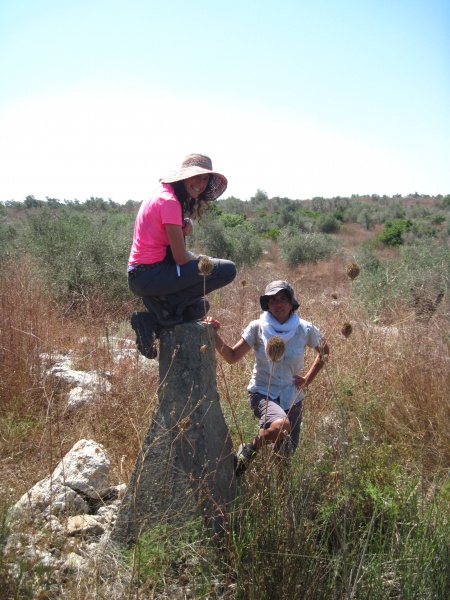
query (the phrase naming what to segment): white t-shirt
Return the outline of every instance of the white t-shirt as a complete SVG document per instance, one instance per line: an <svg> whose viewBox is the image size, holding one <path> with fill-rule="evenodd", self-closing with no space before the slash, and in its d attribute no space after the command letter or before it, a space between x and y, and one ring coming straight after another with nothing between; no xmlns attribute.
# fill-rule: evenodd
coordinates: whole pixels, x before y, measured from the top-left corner
<svg viewBox="0 0 450 600"><path fill-rule="evenodd" d="M280 405L284 410L288 410L294 401L299 403L305 395L301 391L296 399L298 392L293 382L294 376L300 374L303 364L303 358L306 346L313 348L320 345L321 339L320 331L310 322L301 319L294 336L286 344L285 352L280 360L273 364L266 353L261 333L261 328L259 320L253 320L242 332L242 338L253 348L255 355L255 364L250 382L247 389L252 392L256 392L267 395L272 399L280 398Z"/></svg>

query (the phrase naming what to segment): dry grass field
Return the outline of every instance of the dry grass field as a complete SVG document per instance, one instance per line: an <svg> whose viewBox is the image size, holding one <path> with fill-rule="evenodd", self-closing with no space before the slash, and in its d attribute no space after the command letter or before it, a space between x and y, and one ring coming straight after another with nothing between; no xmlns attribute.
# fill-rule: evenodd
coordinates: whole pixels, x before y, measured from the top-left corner
<svg viewBox="0 0 450 600"><path fill-rule="evenodd" d="M0 581L8 597L140 598L444 598L450 584L449 564L450 434L450 310L448 293L432 315L421 316L400 296L373 321L346 273L346 264L353 261L355 248L375 234L350 224L340 232L346 250L331 259L290 268L280 261L275 243L256 267L240 269L234 284L211 295L211 314L220 320L222 336L229 343L237 341L244 326L260 314L259 297L268 281L284 278L291 283L300 302L299 315L319 326L330 347L330 361L311 387L306 398L301 447L291 460L291 473L287 478L259 463L248 475L248 486L232 520L232 528L219 557L211 550L205 568L198 564L183 570L191 595L170 596L169 589L178 576L169 556L156 563L142 557L141 580L130 583L126 575L120 593L109 586L108 578L95 574L59 583L59 597L50 585L47 596L37 584L38 573L29 585L17 586L2 559ZM33 263L8 264L0 276L0 365L1 391L0 458L1 463L0 502L3 513L37 481L48 476L65 453L82 437L102 444L111 456L113 484L127 482L157 402L158 370L143 369L137 355L115 362L112 347L134 337L127 317L140 304L133 298L112 311L98 310L94 300L81 316L61 316ZM112 389L101 391L96 400L77 411L65 410L63 385L54 378L42 378L42 355L70 352L76 369L106 373ZM236 446L256 430L244 397L253 361L250 354L240 365L230 366L217 357L217 383L225 416ZM342 327L351 323L351 335L344 337ZM312 352L306 356L305 369L314 358ZM2 544L8 535L4 522Z"/></svg>

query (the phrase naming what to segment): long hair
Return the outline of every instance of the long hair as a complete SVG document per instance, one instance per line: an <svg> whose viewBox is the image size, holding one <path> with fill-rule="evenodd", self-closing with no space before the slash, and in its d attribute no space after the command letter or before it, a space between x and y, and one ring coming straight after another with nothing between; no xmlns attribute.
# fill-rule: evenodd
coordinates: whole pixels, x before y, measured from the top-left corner
<svg viewBox="0 0 450 600"><path fill-rule="evenodd" d="M204 200L204 195L208 188L195 199L190 197L185 188L183 180L170 183L176 196L182 207L183 217L197 217L200 222L203 211L209 209L209 201Z"/></svg>

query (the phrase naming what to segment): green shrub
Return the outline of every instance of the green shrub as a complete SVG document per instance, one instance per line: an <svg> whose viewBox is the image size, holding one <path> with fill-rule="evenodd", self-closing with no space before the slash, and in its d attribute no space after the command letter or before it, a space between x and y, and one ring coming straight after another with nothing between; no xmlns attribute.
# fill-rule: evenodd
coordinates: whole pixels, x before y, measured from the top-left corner
<svg viewBox="0 0 450 600"><path fill-rule="evenodd" d="M413 245L405 244L401 246L398 260L383 260L378 257L373 249L368 246L362 246L357 254L357 261L361 268L361 274L354 283L354 289L356 296L364 307L368 315L372 318L389 309L395 312L395 303L399 301L409 303L411 307L420 308L418 304L425 302L436 303L438 297L448 289L450 268L450 248L427 239L415 239Z"/></svg>
<svg viewBox="0 0 450 600"><path fill-rule="evenodd" d="M423 220L414 221L411 227L403 236L404 242L408 242L413 243L416 238L432 238L437 236L439 232L439 228L435 225L430 220L422 219Z"/></svg>
<svg viewBox="0 0 450 600"><path fill-rule="evenodd" d="M401 248L400 255L400 266L404 274L400 283L405 289L410 289L414 286L420 285L427 288L431 291L436 290L446 291L449 285L450 273L450 248L435 241L424 239L426 240L415 240L414 244L406 244Z"/></svg>
<svg viewBox="0 0 450 600"><path fill-rule="evenodd" d="M246 215L241 214L237 214L227 213L223 212L219 217L219 221L226 227L236 227L244 224L247 218Z"/></svg>
<svg viewBox="0 0 450 600"><path fill-rule="evenodd" d="M203 252L214 257L228 259L236 263L238 266L255 264L261 256L263 251L263 245L261 240L254 230L249 226L245 224L230 227L226 227L220 218L216 219L209 215L202 219L201 225L195 228L193 239L190 241L198 251Z"/></svg>
<svg viewBox="0 0 450 600"><path fill-rule="evenodd" d="M446 216L443 214L434 214L427 217L425 217L430 219L432 223L437 224L441 224L445 222L446 220Z"/></svg>
<svg viewBox="0 0 450 600"><path fill-rule="evenodd" d="M443 197L441 202L440 205L443 209L450 209L450 195L446 195L448 196Z"/></svg>
<svg viewBox="0 0 450 600"><path fill-rule="evenodd" d="M359 212L359 213L356 219L356 222L364 226L367 231L371 230L374 226L375 220L372 211L368 209L364 209Z"/></svg>
<svg viewBox="0 0 450 600"><path fill-rule="evenodd" d="M395 246L403 244L403 234L407 231L412 227L412 220L397 219L393 221L387 221L384 223L383 230L378 236L378 239L387 245L391 246Z"/></svg>
<svg viewBox="0 0 450 600"><path fill-rule="evenodd" d="M16 242L18 235L17 230L12 223L5 219L0 219L0 257L4 257L16 250Z"/></svg>
<svg viewBox="0 0 450 600"><path fill-rule="evenodd" d="M373 246L369 243L364 243L360 245L359 250L357 254L357 263L360 267L363 273L375 273L382 267L382 263L380 259L377 255Z"/></svg>
<svg viewBox="0 0 450 600"><path fill-rule="evenodd" d="M219 220L214 218L210 215L202 218L200 226L195 226L193 235L187 239L189 246L195 247L198 251L206 253L211 256L229 259L232 254L232 244L227 235L228 230L225 227Z"/></svg>
<svg viewBox="0 0 450 600"><path fill-rule="evenodd" d="M276 227L275 227L273 228L272 228L262 234L262 237L277 240L280 233L280 229Z"/></svg>
<svg viewBox="0 0 450 600"><path fill-rule="evenodd" d="M233 231L230 237L232 242L232 254L231 259L239 266L245 265L250 266L256 264L262 255L263 251L263 244L260 238L254 232L244 228L238 228Z"/></svg>
<svg viewBox="0 0 450 600"><path fill-rule="evenodd" d="M290 227L282 230L278 239L281 253L281 258L289 265L296 265L302 262L310 261L314 262L319 260L325 258L335 252L339 245L337 240L328 235L321 233L300 233L295 229Z"/></svg>
<svg viewBox="0 0 450 600"><path fill-rule="evenodd" d="M338 220L332 215L325 214L320 216L316 223L316 228L318 232L325 233L333 233L339 230L340 224Z"/></svg>
<svg viewBox="0 0 450 600"><path fill-rule="evenodd" d="M335 210L332 212L332 216L339 221L342 222L345 220L345 211L343 207L339 207L339 208Z"/></svg>
<svg viewBox="0 0 450 600"><path fill-rule="evenodd" d="M303 218L307 217L308 218L314 220L318 219L323 213L314 210L306 209L302 209L304 208L297 210L295 213L296 216L299 216Z"/></svg>
<svg viewBox="0 0 450 600"><path fill-rule="evenodd" d="M305 232L310 232L314 230L315 224L316 221L298 212L294 216L294 221L293 225L298 231Z"/></svg>
<svg viewBox="0 0 450 600"><path fill-rule="evenodd" d="M125 275L132 235L134 215L123 215L112 213L89 214L63 210L53 214L43 209L38 215L30 217L21 237L21 244L23 252L30 252L41 264L51 281L55 296L59 300L77 305L81 299L86 300L98 293L113 303L129 296Z"/></svg>

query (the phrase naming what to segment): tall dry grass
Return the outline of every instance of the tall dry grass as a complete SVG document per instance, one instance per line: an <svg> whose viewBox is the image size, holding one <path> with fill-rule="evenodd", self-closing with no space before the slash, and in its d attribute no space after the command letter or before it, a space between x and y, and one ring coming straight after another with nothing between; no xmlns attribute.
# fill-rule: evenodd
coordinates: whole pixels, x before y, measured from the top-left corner
<svg viewBox="0 0 450 600"><path fill-rule="evenodd" d="M4 465L0 491L9 498L16 499L39 479L48 475L55 465L78 439L91 438L107 446L112 456L116 480L122 480L131 469L140 445L143 423L147 423L156 404L157 374L155 370L142 374L138 366L138 356L116 363L114 359L113 346L117 345L117 334L132 338L131 327L121 314L109 314L103 320L88 313L81 317L66 317L53 303L33 263L6 264L0 277L0 299L1 305L0 328L1 424L0 451ZM96 402L83 407L81 416L66 409L67 386L55 377L44 377L45 368L59 355L70 353L73 369L85 371L95 370L109 379L112 384L112 393L101 389Z"/></svg>
<svg viewBox="0 0 450 600"><path fill-rule="evenodd" d="M449 339L448 300L427 320L420 319L402 302L389 307L388 327L367 321L355 297L352 281L346 276L346 257L289 269L271 253L255 268L242 268L233 284L210 295L211 314L220 320L222 338L231 343L238 340L243 328L260 314L259 297L270 280L287 279L295 289L300 316L320 327L331 349L329 362L309 390L305 403L301 446L286 468L274 463L270 454L261 453L242 485L231 527L219 550L206 537L199 542L205 554L197 560L190 556L202 533L174 536L168 531L157 543L148 539L141 557L140 581L132 581L122 559L117 564L112 583L106 575L65 582L64 597L170 597L168 590L197 589L198 597L258 598L325 597L413 597L414 582L419 582L420 564L415 564L409 552L420 558L421 549L408 546L420 531L423 539L435 534L434 522L443 530L449 514L440 494L445 492L450 468ZM8 507L40 478L48 476L62 456L81 438L92 438L106 447L112 459L112 483L127 482L156 406L158 379L156 370L143 369L137 356L116 363L112 347L122 338L134 339L125 314L136 307L134 299L121 313L91 310L82 317L64 316L53 303L32 263L8 264L0 276L1 423L0 428L1 504ZM104 373L113 385L110 392L101 389L95 401L74 413L65 409L65 391L58 379L42 377L42 353L53 355L71 351L74 367ZM235 445L252 437L258 429L244 398L253 365L251 354L238 365L228 365L218 357L217 382L224 411ZM448 578L434 588L423 575L423 590L441 590ZM352 333L347 338L341 333L344 322L352 324ZM314 358L314 351L306 354L305 370ZM443 557L449 546L434 544ZM186 584L179 583L181 563Z"/></svg>

